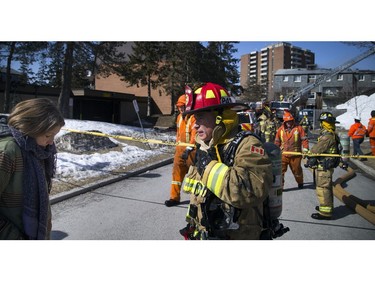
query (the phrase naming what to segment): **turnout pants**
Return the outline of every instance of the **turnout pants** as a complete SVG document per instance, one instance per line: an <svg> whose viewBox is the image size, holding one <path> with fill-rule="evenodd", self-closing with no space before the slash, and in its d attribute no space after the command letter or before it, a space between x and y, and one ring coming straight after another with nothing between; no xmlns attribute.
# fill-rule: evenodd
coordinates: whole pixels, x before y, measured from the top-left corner
<svg viewBox="0 0 375 281"><path fill-rule="evenodd" d="M319 212L321 215L331 217L333 212L333 185L332 180L333 170L335 169L330 169L326 171L323 170L319 168L316 171L315 175L316 189L316 193L319 203Z"/></svg>

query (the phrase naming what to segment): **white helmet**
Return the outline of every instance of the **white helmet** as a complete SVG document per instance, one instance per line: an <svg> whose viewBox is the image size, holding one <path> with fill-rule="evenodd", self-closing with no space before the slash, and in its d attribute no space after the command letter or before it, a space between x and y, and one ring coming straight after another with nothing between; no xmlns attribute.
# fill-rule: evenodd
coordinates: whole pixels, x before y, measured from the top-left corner
<svg viewBox="0 0 375 281"><path fill-rule="evenodd" d="M354 119L355 120L361 121L361 118L359 116L355 116Z"/></svg>

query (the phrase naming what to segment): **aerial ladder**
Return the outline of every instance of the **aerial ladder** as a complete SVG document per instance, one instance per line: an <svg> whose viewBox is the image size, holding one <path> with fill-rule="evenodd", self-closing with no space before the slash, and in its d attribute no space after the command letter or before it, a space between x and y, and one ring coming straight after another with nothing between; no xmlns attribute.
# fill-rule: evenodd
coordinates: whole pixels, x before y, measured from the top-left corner
<svg viewBox="0 0 375 281"><path fill-rule="evenodd" d="M290 94L287 98L291 103L293 107L298 101L306 100L304 99L306 99L309 92L323 82L329 79L343 71L362 60L374 54L375 52L375 47L374 47L363 53L341 65L335 68L329 72L325 74L318 77L315 81L308 84L300 89L295 93L294 92Z"/></svg>

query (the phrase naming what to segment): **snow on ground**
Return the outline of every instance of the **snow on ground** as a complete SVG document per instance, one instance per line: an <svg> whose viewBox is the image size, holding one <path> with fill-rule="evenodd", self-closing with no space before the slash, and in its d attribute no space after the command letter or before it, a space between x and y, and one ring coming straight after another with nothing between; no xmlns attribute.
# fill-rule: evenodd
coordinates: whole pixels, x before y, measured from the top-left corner
<svg viewBox="0 0 375 281"><path fill-rule="evenodd" d="M361 95L353 98L342 104L335 107L338 109L347 109L347 112L341 115L337 116L337 120L341 123L337 125L349 131L350 126L354 123L354 117L358 115L361 119L361 123L367 127L368 121L371 117L370 112L375 109L375 93L370 96Z"/></svg>
<svg viewBox="0 0 375 281"><path fill-rule="evenodd" d="M117 144L122 148L117 151L111 151L104 153L96 152L84 153L58 152L57 157L57 169L55 179L68 178L73 178L77 180L104 175L105 175L119 168L141 161L145 160L152 156L160 154L166 149L166 146L157 144L143 145L147 149L143 149L135 145L128 145L121 142L115 138L110 138L111 141ZM150 129L145 129L145 135L141 128L123 125L112 124L104 122L86 121L68 119L64 120L66 124L55 138L57 143L59 138L69 133L65 128L74 130L87 131L93 130L112 135L120 135L130 137L135 137L153 139L174 142L175 138L174 133L167 132L163 133Z"/></svg>

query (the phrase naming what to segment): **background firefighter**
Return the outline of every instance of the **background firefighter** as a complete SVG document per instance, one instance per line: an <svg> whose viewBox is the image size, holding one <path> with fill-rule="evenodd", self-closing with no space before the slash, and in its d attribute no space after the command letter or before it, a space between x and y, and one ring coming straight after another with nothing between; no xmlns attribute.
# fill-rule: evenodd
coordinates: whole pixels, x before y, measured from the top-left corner
<svg viewBox="0 0 375 281"><path fill-rule="evenodd" d="M309 144L308 139L303 128L299 125L295 123L295 120L291 113L287 111L284 111L283 120L284 121L276 133L275 144L279 146L284 153L284 151L295 152L300 152L307 153L309 148ZM301 155L294 155L282 154L282 184L284 187L284 179L288 166L290 166L290 168L298 185L298 188L303 188L304 181L303 172L301 165L302 157Z"/></svg>
<svg viewBox="0 0 375 281"><path fill-rule="evenodd" d="M278 127L278 122L268 106L267 105L263 107L263 112L258 119L259 123L260 135L262 139L266 142L274 142L276 134Z"/></svg>
<svg viewBox="0 0 375 281"><path fill-rule="evenodd" d="M234 102L234 100L224 88L216 84L208 83L194 91L189 99L186 113L195 115L197 134L196 138L197 150L195 164L191 166L183 181L183 190L191 194L189 207L186 219L189 225L179 232L187 239L259 239L262 231L263 202L267 198L269 189L272 185L272 172L271 161L265 152L261 141L255 135L249 135L242 139L235 151L232 161L228 160L228 149L238 132L238 117L235 111L246 110L246 105Z"/></svg>
<svg viewBox="0 0 375 281"><path fill-rule="evenodd" d="M312 218L320 220L327 220L331 219L333 212L333 188L332 177L335 165L337 167L340 158L334 157L309 157L306 166L315 169L314 178L316 185L316 193L320 205L315 208L318 212L311 215ZM328 112L324 112L319 115L320 127L320 136L316 144L311 149L311 153L326 154L334 154L339 153L338 145L340 140L335 132L335 123L338 123L332 113Z"/></svg>
<svg viewBox="0 0 375 281"><path fill-rule="evenodd" d="M312 127L309 120L308 119L307 115L303 115L303 117L299 123L305 132L306 136L308 136L308 131L312 129Z"/></svg>
<svg viewBox="0 0 375 281"><path fill-rule="evenodd" d="M355 116L354 119L354 124L351 125L348 132L348 136L352 138L353 146L353 155L363 155L363 153L360 146L362 144L367 133L367 130L365 126L361 123L361 119L359 116ZM359 160L363 160L365 159L361 159Z"/></svg>
<svg viewBox="0 0 375 281"><path fill-rule="evenodd" d="M182 181L184 177L187 172L189 167L192 163L195 156L195 151L192 147L180 146L176 146L174 157L172 173L172 179L170 191L170 199L165 201L165 205L169 207L177 205L180 203L180 193ZM179 113L176 120L176 142L181 142L195 144L195 139L196 131L194 127L195 119L193 115L182 116L185 111L186 95L184 94L179 97L179 98L176 104Z"/></svg>
<svg viewBox="0 0 375 281"><path fill-rule="evenodd" d="M371 113L371 118L369 119L368 126L368 130L367 135L369 138L370 145L373 157L374 155L375 157L375 110L372 110Z"/></svg>

